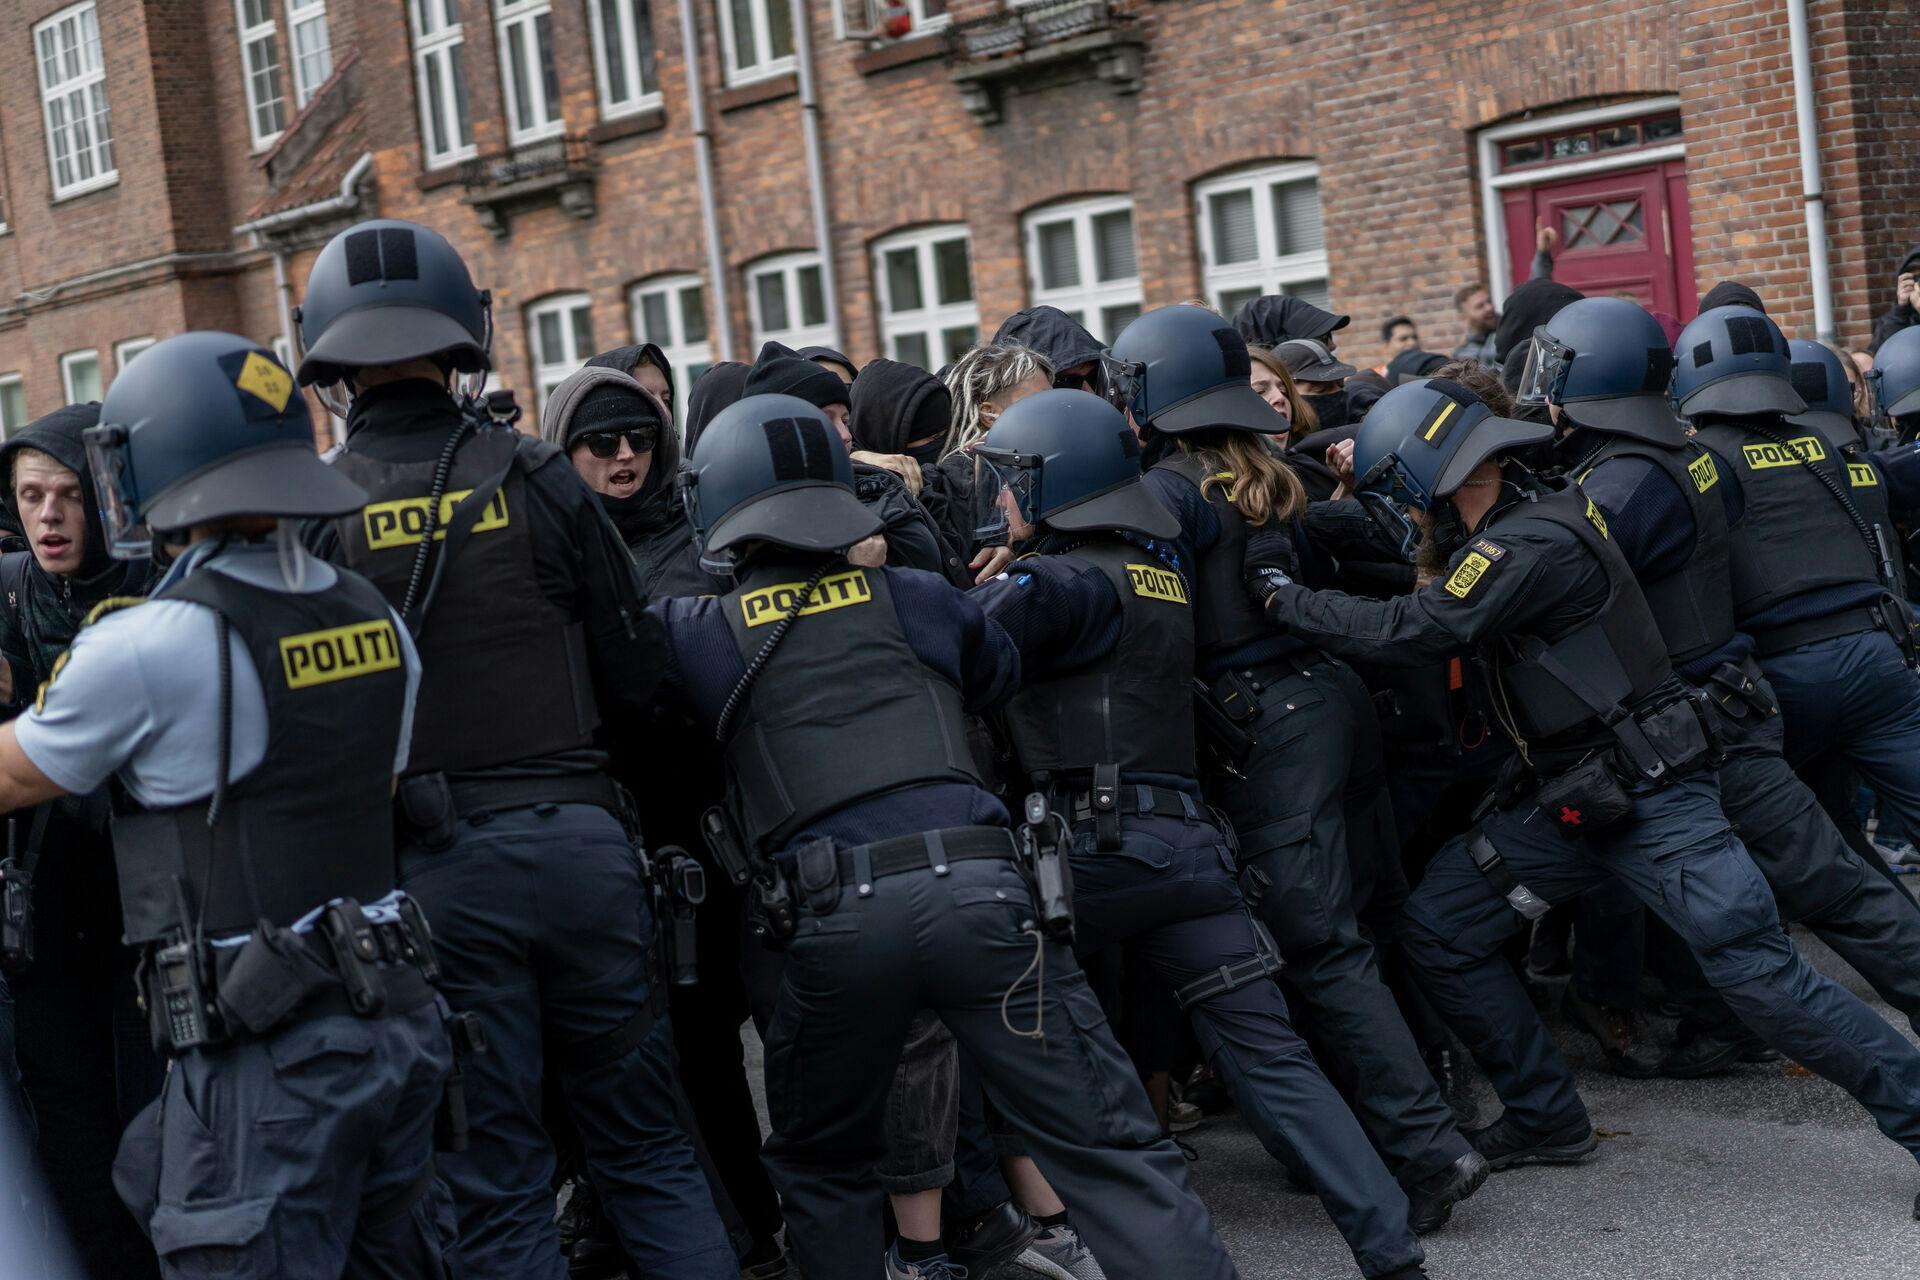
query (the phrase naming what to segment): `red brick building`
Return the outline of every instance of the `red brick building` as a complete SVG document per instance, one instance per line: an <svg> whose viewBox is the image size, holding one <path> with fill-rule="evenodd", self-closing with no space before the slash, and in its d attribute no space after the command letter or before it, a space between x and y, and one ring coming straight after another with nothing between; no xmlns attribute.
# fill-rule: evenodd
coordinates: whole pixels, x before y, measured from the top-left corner
<svg viewBox="0 0 1920 1280"><path fill-rule="evenodd" d="M15 0L0 8L0 416L5 427L102 389L145 341L200 326L280 339L317 245L363 216L416 218L450 236L494 295L498 381L537 393L598 349L645 336L687 365L750 354L767 335L938 364L1017 307L1051 300L1107 338L1139 308L1203 296L1229 308L1253 292L1298 291L1355 315L1342 349L1373 362L1379 320L1405 310L1440 350L1459 339L1450 296L1463 281L1524 279L1536 221L1562 232L1559 277L1593 291L1627 288L1685 319L1703 288L1729 275L1755 283L1788 330L1812 337L1813 316L1786 0L1571 0L1548 9L1508 0L239 0ZM1920 233L1920 32L1908 0L1807 0L1836 328L1856 344L1891 300L1893 261ZM901 39L868 32L903 9L913 28Z"/></svg>

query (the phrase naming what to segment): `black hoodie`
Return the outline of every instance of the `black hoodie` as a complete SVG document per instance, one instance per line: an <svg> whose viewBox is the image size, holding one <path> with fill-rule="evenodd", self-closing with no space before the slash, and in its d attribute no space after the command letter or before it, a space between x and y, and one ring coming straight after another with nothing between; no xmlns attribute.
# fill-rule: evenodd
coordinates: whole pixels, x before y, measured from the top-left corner
<svg viewBox="0 0 1920 1280"><path fill-rule="evenodd" d="M1277 294L1257 297L1242 305L1232 319L1233 326L1249 344L1272 348L1291 340L1317 340L1334 349L1334 333L1350 324L1350 318L1327 311L1298 297Z"/></svg>
<svg viewBox="0 0 1920 1280"><path fill-rule="evenodd" d="M619 347L600 353L585 362L586 366L610 368L633 376L635 370L643 365L652 365L660 370L667 384L666 409L670 415L676 402L676 385L674 371L659 345L649 342Z"/></svg>
<svg viewBox="0 0 1920 1280"><path fill-rule="evenodd" d="M1586 296L1572 287L1550 279L1530 279L1516 288L1503 305L1494 337L1493 351L1496 361L1504 366L1514 349L1525 350L1530 343L1535 329L1544 324L1562 308Z"/></svg>
<svg viewBox="0 0 1920 1280"><path fill-rule="evenodd" d="M1046 358L1057 372L1099 359L1105 349L1084 327L1058 308L1042 305L1015 312L1004 320L992 338L994 342L1022 346L1037 352Z"/></svg>
<svg viewBox="0 0 1920 1280"><path fill-rule="evenodd" d="M1881 345L1894 334L1912 325L1920 323L1920 312L1911 305L1896 302L1894 306L1880 316L1875 322L1869 347L1870 353L1877 353ZM1896 279L1900 274L1913 273L1920 276L1920 244L1908 250L1900 261L1895 273Z"/></svg>
<svg viewBox="0 0 1920 1280"><path fill-rule="evenodd" d="M942 382L918 366L878 358L863 368L860 379L851 385L851 430L855 448L882 454L908 454L910 443L932 437L932 456L914 455L925 464L935 463L952 418L951 394Z"/></svg>

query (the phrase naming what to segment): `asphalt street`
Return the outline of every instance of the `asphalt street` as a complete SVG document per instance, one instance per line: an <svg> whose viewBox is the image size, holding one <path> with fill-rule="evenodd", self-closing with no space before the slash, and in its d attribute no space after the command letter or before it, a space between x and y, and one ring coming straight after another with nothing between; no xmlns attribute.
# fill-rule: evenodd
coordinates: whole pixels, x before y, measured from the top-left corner
<svg viewBox="0 0 1920 1280"><path fill-rule="evenodd" d="M1603 1139L1598 1151L1579 1167L1520 1169L1497 1174L1426 1242L1429 1274L1437 1280L1910 1280L1920 1279L1920 1223L1912 1217L1920 1172L1913 1158L1878 1132L1868 1115L1838 1088L1786 1062L1743 1066L1724 1076L1701 1081L1629 1080L1609 1074L1595 1045L1554 1014L1548 1016ZM1187 1136L1200 1156L1191 1171L1245 1280L1343 1280L1361 1274L1315 1198L1290 1192L1280 1169L1236 1116L1228 1112ZM1794 936L1810 959L1888 1017L1889 1012L1849 968L1803 931ZM1482 1080L1478 1086L1479 1124L1496 1117L1499 1106ZM759 1048L748 1028L750 1067L758 1094ZM1002 1268L990 1280L1029 1280L1024 1269ZM1903 1019L1891 1015L1894 1025L1915 1039Z"/></svg>

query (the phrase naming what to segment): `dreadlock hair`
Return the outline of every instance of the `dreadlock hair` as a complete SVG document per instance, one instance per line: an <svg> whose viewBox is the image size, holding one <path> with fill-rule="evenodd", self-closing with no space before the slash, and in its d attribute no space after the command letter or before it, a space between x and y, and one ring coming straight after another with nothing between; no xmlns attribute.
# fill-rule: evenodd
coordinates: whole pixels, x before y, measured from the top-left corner
<svg viewBox="0 0 1920 1280"><path fill-rule="evenodd" d="M1270 519L1285 522L1305 507L1308 497L1296 473L1264 437L1250 432L1223 428L1210 428L1173 437L1177 448L1202 458L1212 474L1200 485L1203 498L1218 486L1249 525L1263 525Z"/></svg>
<svg viewBox="0 0 1920 1280"><path fill-rule="evenodd" d="M991 343L970 349L946 371L945 381L952 398L952 421L942 449L942 458L961 451L985 436L989 424L980 422L984 404L1036 374L1051 382L1055 372L1052 363L1037 351L1011 343Z"/></svg>

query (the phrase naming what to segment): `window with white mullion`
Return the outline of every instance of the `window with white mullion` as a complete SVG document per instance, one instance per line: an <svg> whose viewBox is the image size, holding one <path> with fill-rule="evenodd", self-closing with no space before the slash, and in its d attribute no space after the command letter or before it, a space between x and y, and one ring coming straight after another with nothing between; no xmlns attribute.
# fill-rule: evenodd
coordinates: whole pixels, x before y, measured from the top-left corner
<svg viewBox="0 0 1920 1280"><path fill-rule="evenodd" d="M117 182L102 55L95 5L90 1L53 14L34 29L34 44L40 79L54 196L57 200Z"/></svg>
<svg viewBox="0 0 1920 1280"><path fill-rule="evenodd" d="M304 108L318 89L331 76L333 68L326 0L286 0L291 58L293 65L296 109Z"/></svg>
<svg viewBox="0 0 1920 1280"><path fill-rule="evenodd" d="M706 309L704 280L694 274L644 280L630 290L631 319L635 342L656 344L672 368L676 404L672 407L676 423L684 423L688 397L694 382L711 367L714 358Z"/></svg>
<svg viewBox="0 0 1920 1280"><path fill-rule="evenodd" d="M238 35L248 109L249 129L255 151L263 149L276 140L286 126L287 110L277 36L277 24L271 0L235 0Z"/></svg>
<svg viewBox="0 0 1920 1280"><path fill-rule="evenodd" d="M1317 180L1317 165L1298 162L1225 175L1196 186L1195 212L1207 298L1228 316L1250 299L1269 294L1292 294L1320 306L1329 306L1328 265Z"/></svg>
<svg viewBox="0 0 1920 1280"><path fill-rule="evenodd" d="M496 24L510 141L517 145L557 135L564 132L553 46L550 0L495 0Z"/></svg>
<svg viewBox="0 0 1920 1280"><path fill-rule="evenodd" d="M589 18L602 117L607 119L628 115L659 104L660 98L656 73L656 56L650 0L589 0Z"/></svg>
<svg viewBox="0 0 1920 1280"><path fill-rule="evenodd" d="M469 158L475 153L464 63L464 32L458 0L408 0L413 32L424 163L429 168L439 168Z"/></svg>
<svg viewBox="0 0 1920 1280"><path fill-rule="evenodd" d="M1052 206L1029 214L1025 224L1032 304L1056 306L1088 329L1098 340L1108 343L1143 309L1143 295L1136 254L1131 201L1124 197L1109 197Z"/></svg>
<svg viewBox="0 0 1920 1280"><path fill-rule="evenodd" d="M933 370L953 361L979 341L979 313L971 277L969 236L965 227L943 226L896 234L874 242L873 257L884 350L889 358Z"/></svg>
<svg viewBox="0 0 1920 1280"><path fill-rule="evenodd" d="M796 66L792 0L716 0L719 15L725 78L729 85L748 83L793 71Z"/></svg>
<svg viewBox="0 0 1920 1280"><path fill-rule="evenodd" d="M536 394L536 417L543 411L546 398L559 383L579 369L596 350L593 339L590 298L585 294L570 294L544 300L529 307L527 313L529 346L533 362Z"/></svg>
<svg viewBox="0 0 1920 1280"><path fill-rule="evenodd" d="M749 306L756 350L767 341L778 341L791 348L814 345L837 346L836 337L828 322L822 261L818 253L806 252L763 260L747 270Z"/></svg>
<svg viewBox="0 0 1920 1280"><path fill-rule="evenodd" d="M67 404L83 404L99 400L103 394L98 350L85 350L61 355L60 362L63 387Z"/></svg>
<svg viewBox="0 0 1920 1280"><path fill-rule="evenodd" d="M23 379L21 374L0 375L0 439L4 439L27 424L28 420Z"/></svg>

